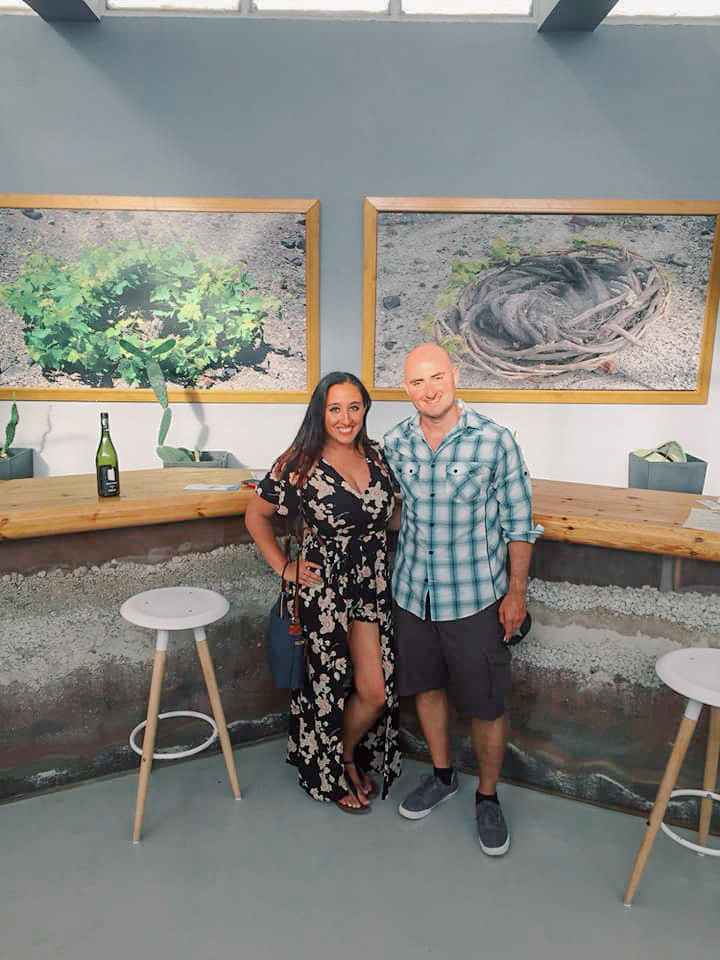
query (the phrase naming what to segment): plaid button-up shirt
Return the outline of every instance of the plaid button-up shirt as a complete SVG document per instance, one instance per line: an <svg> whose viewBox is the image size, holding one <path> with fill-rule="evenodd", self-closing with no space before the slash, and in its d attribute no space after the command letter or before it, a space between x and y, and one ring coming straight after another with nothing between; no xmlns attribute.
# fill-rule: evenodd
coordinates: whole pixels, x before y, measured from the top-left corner
<svg viewBox="0 0 720 960"><path fill-rule="evenodd" d="M393 578L393 594L398 605L422 619L425 615L426 601L429 594L431 618L436 621L459 619L473 615L501 598L507 590L507 541L533 542L543 533L542 526L533 526L530 478L520 450L510 431L459 402L460 419L433 453L422 432L419 414L404 420L384 436L384 452L402 491L403 511Z"/></svg>

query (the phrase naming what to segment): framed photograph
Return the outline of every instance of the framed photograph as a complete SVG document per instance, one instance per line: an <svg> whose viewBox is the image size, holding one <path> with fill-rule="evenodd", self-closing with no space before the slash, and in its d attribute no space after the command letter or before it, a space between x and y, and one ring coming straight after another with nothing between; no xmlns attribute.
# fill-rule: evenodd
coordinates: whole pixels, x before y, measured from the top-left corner
<svg viewBox="0 0 720 960"><path fill-rule="evenodd" d="M319 200L311 199L190 198L42 195L0 195L0 397L17 399L146 401L152 398L146 367L151 360L159 365L172 401L233 402L307 401L319 375L318 287L319 277Z"/></svg>
<svg viewBox="0 0 720 960"><path fill-rule="evenodd" d="M649 201L586 199L516 199L367 197L364 206L363 379L375 399L402 399L403 359L409 350L422 342L436 342L447 348L460 368L460 395L468 400L508 402L706 403L720 290L719 201Z"/></svg>

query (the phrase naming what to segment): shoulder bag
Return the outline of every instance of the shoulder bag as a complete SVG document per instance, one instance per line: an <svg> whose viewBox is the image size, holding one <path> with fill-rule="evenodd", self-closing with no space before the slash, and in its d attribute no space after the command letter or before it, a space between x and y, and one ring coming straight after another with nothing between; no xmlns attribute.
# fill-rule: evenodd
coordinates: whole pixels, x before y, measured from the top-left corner
<svg viewBox="0 0 720 960"><path fill-rule="evenodd" d="M266 654L274 686L280 689L296 690L302 687L305 679L305 643L299 616L299 575L302 541L302 531L299 538L295 563L296 575L296 584L292 601L288 597L289 590L283 575L290 562L289 558L283 569L279 596L271 608L266 631Z"/></svg>

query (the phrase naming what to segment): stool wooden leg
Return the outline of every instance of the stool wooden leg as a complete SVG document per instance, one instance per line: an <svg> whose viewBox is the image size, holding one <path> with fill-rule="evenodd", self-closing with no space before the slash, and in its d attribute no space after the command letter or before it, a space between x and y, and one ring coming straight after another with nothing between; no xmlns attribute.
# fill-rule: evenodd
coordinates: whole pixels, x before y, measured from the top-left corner
<svg viewBox="0 0 720 960"><path fill-rule="evenodd" d="M215 673L203 628L196 628L194 631L197 649L214 719L218 729L218 733L232 790L235 799L241 799L241 795L232 748L217 684Z"/></svg>
<svg viewBox="0 0 720 960"><path fill-rule="evenodd" d="M166 649L156 649L154 657L145 729L143 739L143 748L139 770L132 842L139 843L141 835L144 809L152 766L158 719L161 691L165 668L167 653Z"/></svg>
<svg viewBox="0 0 720 960"><path fill-rule="evenodd" d="M711 707L704 776L703 789L709 791L715 791L717 783L718 765L720 754L720 707ZM706 797L701 800L698 834L698 841L704 847L707 843L710 826L713 801L711 797Z"/></svg>
<svg viewBox="0 0 720 960"><path fill-rule="evenodd" d="M629 882L624 895L623 901L626 906L630 906L635 895L659 828L665 814L670 795L674 787L691 739L697 723L702 705L694 701L689 701L679 728L673 748L657 793L655 801L642 842L636 856Z"/></svg>

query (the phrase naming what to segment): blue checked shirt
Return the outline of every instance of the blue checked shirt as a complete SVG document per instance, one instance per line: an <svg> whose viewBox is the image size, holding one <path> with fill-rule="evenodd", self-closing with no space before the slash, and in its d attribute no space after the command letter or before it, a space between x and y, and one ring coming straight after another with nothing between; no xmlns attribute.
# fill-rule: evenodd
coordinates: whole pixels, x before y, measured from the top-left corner
<svg viewBox="0 0 720 960"><path fill-rule="evenodd" d="M534 542L543 531L541 526L533 526L530 478L522 454L510 431L459 402L461 414L458 422L433 453L422 433L419 414L402 421L384 436L384 452L402 491L403 510L393 577L393 594L397 604L423 620L428 594L432 621L456 620L473 615L503 597L508 587L506 564L508 540Z"/></svg>

